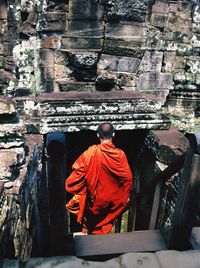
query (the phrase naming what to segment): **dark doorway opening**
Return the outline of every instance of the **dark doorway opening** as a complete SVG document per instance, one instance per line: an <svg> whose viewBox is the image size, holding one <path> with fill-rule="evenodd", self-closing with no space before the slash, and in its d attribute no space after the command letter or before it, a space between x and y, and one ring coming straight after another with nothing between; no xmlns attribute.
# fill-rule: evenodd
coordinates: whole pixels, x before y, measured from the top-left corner
<svg viewBox="0 0 200 268"><path fill-rule="evenodd" d="M43 226L41 239L45 238L45 242L42 243L44 250L42 256L73 255L74 250L72 233L81 231L81 226L76 223L76 218L71 214L67 213L65 206L66 202L71 198L71 195L65 191L65 179L70 175L74 161L91 145L100 143L99 142L95 131L87 130L76 132L61 133L62 138L60 140L56 138L57 134L53 132L54 139L49 139L52 133L48 133L44 138L45 144L45 153L43 159L43 168L44 172L43 177L44 190L46 186L46 197L42 196L41 201L45 202L45 206L43 218L44 223ZM149 131L150 130L118 130L113 140L114 145L123 150L126 154L129 164L134 175L138 160L138 152L144 142L144 140ZM127 230L125 229L121 229L122 232Z"/></svg>

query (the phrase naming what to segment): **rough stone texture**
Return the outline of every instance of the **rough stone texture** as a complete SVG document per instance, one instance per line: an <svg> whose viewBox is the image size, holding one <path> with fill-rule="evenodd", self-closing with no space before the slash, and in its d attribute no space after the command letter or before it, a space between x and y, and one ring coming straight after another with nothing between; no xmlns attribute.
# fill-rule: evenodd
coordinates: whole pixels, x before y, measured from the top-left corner
<svg viewBox="0 0 200 268"><path fill-rule="evenodd" d="M166 268L177 267L186 268L190 267L193 268L197 268L199 264L200 260L200 254L199 250L193 251L187 251L183 252L173 251L167 250L169 251L159 251L155 253L128 253L116 258L111 259L103 262L88 261L71 256L63 257L39 258L33 258L26 262L26 268L37 267L63 267L76 268L80 267L103 268L108 268L113 267L117 268L123 267L132 268L130 267L153 268ZM19 262L15 260L9 260L7 259L3 261L3 268L18 267Z"/></svg>
<svg viewBox="0 0 200 268"><path fill-rule="evenodd" d="M33 239L39 236L38 229L39 225L39 216L37 200L38 200L38 182L40 178L40 171L39 164L40 150L38 146L41 142L36 135L35 137L26 137L26 145L29 151L29 154L26 153L26 159L25 156L25 148L22 147L8 150L0 150L0 155L4 160L1 159L1 163L8 162L6 166L7 168L11 165L16 164L15 168L21 164L19 171L14 174L6 176L7 181L4 185L4 195L1 194L0 205L2 207L1 216L2 224L1 233L1 251L4 257L16 257L22 260L27 260L31 255ZM18 163L13 163L14 159ZM19 153L16 152L21 152L21 156ZM0 168L2 170L4 166Z"/></svg>
<svg viewBox="0 0 200 268"><path fill-rule="evenodd" d="M147 12L148 0L141 0L143 1L137 0L138 1L133 0L123 1L125 2L118 0L112 0L110 1L106 0L101 1L104 3L106 12L105 13L106 19L110 21L111 20L115 20L113 21L120 20L131 20L140 22L144 22L146 18Z"/></svg>
<svg viewBox="0 0 200 268"><path fill-rule="evenodd" d="M110 55L102 54L99 60L98 65L98 70L113 71L123 72L136 73L137 70L140 63L140 61L138 58L126 57L121 57Z"/></svg>
<svg viewBox="0 0 200 268"><path fill-rule="evenodd" d="M117 92L104 92L91 94L84 92L78 92L42 94L33 100L30 98L24 98L22 102L20 103L21 98L16 98L17 103L19 100L19 109L25 113L27 125L26 126L28 132L31 133L35 130L35 133L47 133L55 129L62 131L76 131L84 129L89 129L96 130L97 127L100 121L112 120L113 123L116 129L146 129L144 128L164 129L169 127L169 123L168 119L162 116L158 116L156 112L161 107L162 99L158 98L153 95L147 95L135 92L129 92L119 91Z"/></svg>
<svg viewBox="0 0 200 268"><path fill-rule="evenodd" d="M156 131L151 131L149 135L146 139L145 143L149 149L153 152L157 159L158 160L162 163L166 165L168 165L174 161L177 157L184 154L187 150L189 145L189 141L188 140L181 132L176 129L172 129L165 131L166 130Z"/></svg>
<svg viewBox="0 0 200 268"><path fill-rule="evenodd" d="M95 0L82 0L81 2L78 0L69 0L69 16L70 20L102 20L103 12L103 7L99 2L101 1Z"/></svg>
<svg viewBox="0 0 200 268"><path fill-rule="evenodd" d="M189 146L189 141L181 132L173 128L166 131L165 130L157 131L151 131L147 136L144 143L156 161L154 161L154 165L153 167L155 174L159 173L172 163L180 156L186 153ZM157 228L162 229L165 234L170 227L177 199L177 195L180 184L179 184L182 172L183 171L179 171L170 178L165 178L167 179L162 185L160 201L159 210L157 220Z"/></svg>
<svg viewBox="0 0 200 268"><path fill-rule="evenodd" d="M11 96L37 95L42 92L76 91L117 90L140 91L158 96L163 96L164 113L169 113L174 124L184 130L190 130L198 128L199 100L198 92L200 81L198 58L200 49L199 6L197 1L184 1L180 0L167 2L159 0L127 1L87 0L81 1L59 1L55 0L49 1L27 1L8 3L4 1L1 5L0 60L0 94L7 94ZM64 49L65 54L71 55L64 61L57 63L57 54L62 54ZM121 72L136 74L127 79L127 75ZM189 123L185 125L185 117ZM88 82L93 82L93 85L88 85ZM101 72L106 69L109 73Z"/></svg>
<svg viewBox="0 0 200 268"><path fill-rule="evenodd" d="M36 29L39 31L47 32L56 31L65 31L66 27L67 27L66 22L67 21L66 14L65 12L60 12L56 11L58 12L48 12L42 13L39 17L38 21L38 25Z"/></svg>
<svg viewBox="0 0 200 268"><path fill-rule="evenodd" d="M7 95L12 98L16 98L18 107L11 99L0 97L0 137L1 179L9 181L4 185L2 219L10 222L7 228L5 224L0 232L0 246L2 237L7 239L9 249L5 248L10 256L15 254L21 258L26 258L30 255L33 231L28 228L33 225L29 219L26 223L24 214L19 218L20 212L25 210L30 217L37 206L30 201L36 199L36 163L38 158L34 155L34 161L30 160L34 150L26 151L25 138L25 133L34 134L45 134L50 131L78 131L84 129L95 129L100 122L107 120L112 121L117 129L165 129L169 127L170 121L180 129L189 132L199 129L200 125L200 91L200 12L199 1L127 0L67 0L9 1L3 0L0 4L0 96ZM159 144L159 161L167 163L180 153L169 144L165 151L165 144ZM173 212L173 206L167 203L169 213ZM176 179L173 188L174 193L179 184ZM25 202L19 198L27 196L29 201ZM10 210L8 216L6 208L8 203ZM33 187L33 194L30 190L29 186ZM178 140L169 139L179 144ZM35 163L32 170L31 164Z"/></svg>
<svg viewBox="0 0 200 268"><path fill-rule="evenodd" d="M0 180L4 180L2 181L8 180L12 180L16 175L19 171L19 166L23 164L25 158L25 154L23 148L18 148L14 150L10 149L5 150L1 149L0 152L0 159L1 163L0 174Z"/></svg>
<svg viewBox="0 0 200 268"><path fill-rule="evenodd" d="M0 116L6 115L4 114L11 115L16 114L16 111L15 102L11 99L5 96L0 96Z"/></svg>

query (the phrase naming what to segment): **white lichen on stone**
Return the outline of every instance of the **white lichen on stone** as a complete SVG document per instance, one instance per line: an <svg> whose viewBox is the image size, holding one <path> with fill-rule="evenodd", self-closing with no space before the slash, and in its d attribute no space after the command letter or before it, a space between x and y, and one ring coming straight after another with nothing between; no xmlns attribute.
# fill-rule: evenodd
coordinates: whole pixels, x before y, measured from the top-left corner
<svg viewBox="0 0 200 268"><path fill-rule="evenodd" d="M13 52L13 57L15 62L18 67L19 76L18 83L15 89L15 90L20 89L25 89L27 90L34 95L41 92L42 90L39 65L40 61L40 49L41 47L40 40L34 37L33 37L29 39L31 40L26 40L22 41L22 43L14 47Z"/></svg>

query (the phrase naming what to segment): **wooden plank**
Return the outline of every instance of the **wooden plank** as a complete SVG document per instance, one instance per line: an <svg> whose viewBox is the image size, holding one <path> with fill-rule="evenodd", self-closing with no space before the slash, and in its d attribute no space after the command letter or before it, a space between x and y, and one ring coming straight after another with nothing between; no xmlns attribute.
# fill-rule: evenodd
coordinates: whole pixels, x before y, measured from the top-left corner
<svg viewBox="0 0 200 268"><path fill-rule="evenodd" d="M160 195L161 191L162 181L159 181L156 186L154 197L152 209L150 221L149 226L149 230L151 230L155 229L156 224L157 216L158 211L160 202Z"/></svg>
<svg viewBox="0 0 200 268"><path fill-rule="evenodd" d="M141 231L125 233L121 233L102 235L95 235L77 236L73 239L75 239L75 244L76 256L89 256L106 255L127 253L136 252L152 252L160 250L166 250L167 248L164 240L159 230L147 230L145 231Z"/></svg>

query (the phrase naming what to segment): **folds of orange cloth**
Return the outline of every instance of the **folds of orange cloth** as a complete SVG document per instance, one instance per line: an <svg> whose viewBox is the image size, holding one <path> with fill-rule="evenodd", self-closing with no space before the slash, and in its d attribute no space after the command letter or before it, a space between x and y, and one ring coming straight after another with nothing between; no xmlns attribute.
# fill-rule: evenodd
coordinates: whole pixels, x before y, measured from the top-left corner
<svg viewBox="0 0 200 268"><path fill-rule="evenodd" d="M101 235L110 233L112 229L113 225L112 223L109 223L105 225L100 227L96 227L92 230L88 230L88 234Z"/></svg>
<svg viewBox="0 0 200 268"><path fill-rule="evenodd" d="M72 198L66 205L67 210L76 215L77 215L77 222L81 224L82 223L83 215L85 207L86 194L81 195L77 194L75 194Z"/></svg>

